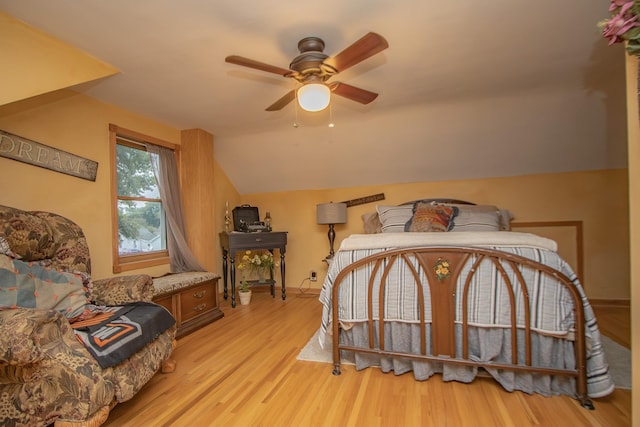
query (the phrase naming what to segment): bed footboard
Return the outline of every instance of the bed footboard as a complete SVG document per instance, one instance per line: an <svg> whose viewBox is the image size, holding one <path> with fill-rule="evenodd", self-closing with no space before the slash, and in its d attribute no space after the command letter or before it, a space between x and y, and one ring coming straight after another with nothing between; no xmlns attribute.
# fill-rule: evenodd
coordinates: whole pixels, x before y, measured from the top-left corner
<svg viewBox="0 0 640 427"><path fill-rule="evenodd" d="M396 249L377 253L355 261L340 271L334 281L332 290L333 374L340 375L341 350L387 357L399 358L498 370L533 373L551 376L568 376L575 379L575 396L585 408L594 409L587 392L587 360L585 316L581 292L573 281L560 271L526 257L493 249L465 247L421 247ZM573 304L573 323L575 368L568 369L536 365L532 356L532 334L538 333L531 319L539 314L531 302L531 285L526 283L524 271L528 277L549 276L567 290ZM493 278L501 298L509 324L498 326L510 332L509 347L511 354L508 360L494 361L490 360L480 361L469 355L469 330L477 326L470 322L470 306L471 294L477 292L478 274L479 266L488 264L494 273ZM417 319L414 323L420 330L419 352L407 352L386 348L385 330L386 314L385 296L393 292L388 277L392 270L405 267L410 273L404 282L415 283ZM346 278L357 274L366 278L358 295L366 295L368 346L340 344L341 319L339 319L340 289Z"/></svg>

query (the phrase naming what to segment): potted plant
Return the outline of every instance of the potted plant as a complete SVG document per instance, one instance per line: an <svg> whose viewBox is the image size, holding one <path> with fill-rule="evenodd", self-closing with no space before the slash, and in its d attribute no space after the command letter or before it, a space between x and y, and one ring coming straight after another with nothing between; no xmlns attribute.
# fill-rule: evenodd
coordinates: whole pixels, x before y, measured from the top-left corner
<svg viewBox="0 0 640 427"><path fill-rule="evenodd" d="M247 281L243 279L240 283L240 285L238 289L238 293L241 305L247 305L250 303L252 292Z"/></svg>
<svg viewBox="0 0 640 427"><path fill-rule="evenodd" d="M253 274L257 275L258 279L258 283L267 283L266 278L266 274L267 272L271 273L273 268L279 264L275 261L273 255L270 251L265 251L253 253L251 250L246 250L236 268L241 272L241 280L238 289L241 304L245 305L249 304L251 296L251 291L247 277Z"/></svg>
<svg viewBox="0 0 640 427"><path fill-rule="evenodd" d="M265 251L253 253L251 250L247 250L242 257L241 261L238 266L238 269L242 270L243 280L246 280L245 273L254 273L258 276L259 283L266 283L266 276L267 272L271 273L274 267L278 266L278 263L274 260L273 253L269 251Z"/></svg>

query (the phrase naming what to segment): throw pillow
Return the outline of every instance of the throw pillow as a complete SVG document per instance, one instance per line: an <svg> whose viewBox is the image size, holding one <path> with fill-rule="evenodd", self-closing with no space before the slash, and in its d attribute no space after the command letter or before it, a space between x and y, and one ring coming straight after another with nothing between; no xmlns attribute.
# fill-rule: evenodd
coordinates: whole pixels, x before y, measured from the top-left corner
<svg viewBox="0 0 640 427"><path fill-rule="evenodd" d="M406 223L410 220L413 214L413 205L402 205L400 206L377 206L376 208L381 224L381 230L383 233L394 232L404 232Z"/></svg>
<svg viewBox="0 0 640 427"><path fill-rule="evenodd" d="M513 215L509 210L505 209L499 209L500 219L500 230L503 231L508 231L512 230L510 224L513 219Z"/></svg>
<svg viewBox="0 0 640 427"><path fill-rule="evenodd" d="M0 308L16 308L55 309L71 320L83 313L85 305L89 303L83 283L82 278L78 275L60 271L34 263L28 263L16 259L12 259L6 255L0 255Z"/></svg>
<svg viewBox="0 0 640 427"><path fill-rule="evenodd" d="M459 232L460 231L501 231L501 216L497 207L489 205L457 205L458 213L454 220L451 231Z"/></svg>
<svg viewBox="0 0 640 427"><path fill-rule="evenodd" d="M362 215L364 230L365 234L371 234L382 233L382 228L381 230L382 225L380 221L379 216L377 212L369 212L371 213L366 213Z"/></svg>
<svg viewBox="0 0 640 427"><path fill-rule="evenodd" d="M429 203L418 202L414 205L412 218L406 224L406 231L415 232L445 232L449 230L457 211L456 207L433 205Z"/></svg>

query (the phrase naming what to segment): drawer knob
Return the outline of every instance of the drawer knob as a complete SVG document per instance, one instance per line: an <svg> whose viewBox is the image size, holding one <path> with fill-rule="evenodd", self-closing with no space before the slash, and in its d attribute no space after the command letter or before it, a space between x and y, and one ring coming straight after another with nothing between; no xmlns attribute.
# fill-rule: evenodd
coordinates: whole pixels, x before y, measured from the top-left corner
<svg viewBox="0 0 640 427"><path fill-rule="evenodd" d="M197 292L193 294L193 297L196 298L202 298L206 295L206 291L204 290Z"/></svg>
<svg viewBox="0 0 640 427"><path fill-rule="evenodd" d="M262 240L262 238L256 238L255 241L257 242L261 242Z"/></svg>
<svg viewBox="0 0 640 427"><path fill-rule="evenodd" d="M206 307L206 303L205 303L197 305L193 309L194 311L199 312L203 311Z"/></svg>

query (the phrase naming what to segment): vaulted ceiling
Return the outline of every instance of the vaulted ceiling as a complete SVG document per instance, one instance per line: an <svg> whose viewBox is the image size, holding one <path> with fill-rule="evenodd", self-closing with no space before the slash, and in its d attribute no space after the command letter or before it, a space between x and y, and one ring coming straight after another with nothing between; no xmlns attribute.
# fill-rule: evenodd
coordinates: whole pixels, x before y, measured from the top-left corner
<svg viewBox="0 0 640 427"><path fill-rule="evenodd" d="M116 75L73 87L79 92L181 129L200 128L214 134L216 159L241 194L251 193L504 176L626 167L624 50L622 45L607 46L595 24L608 16L608 2L576 0L551 1L499 0L486 1L352 0L297 1L159 0L0 0L1 10L121 70ZM370 31L383 35L390 47L331 79L378 93L378 98L366 106L334 95L330 109L317 113L305 113L291 103L276 113L264 109L295 87L292 79L224 62L227 55L239 55L286 69L297 54L298 40L315 35L325 40L325 53L333 56Z"/></svg>

